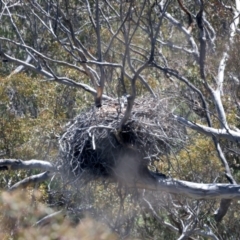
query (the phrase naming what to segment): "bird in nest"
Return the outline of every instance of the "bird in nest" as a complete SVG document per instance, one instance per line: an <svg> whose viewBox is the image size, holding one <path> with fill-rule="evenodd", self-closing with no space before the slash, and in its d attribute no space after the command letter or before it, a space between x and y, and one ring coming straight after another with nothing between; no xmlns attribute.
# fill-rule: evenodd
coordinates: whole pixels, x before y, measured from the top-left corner
<svg viewBox="0 0 240 240"><path fill-rule="evenodd" d="M112 100L105 100L102 102L102 106L98 108L100 112L104 112L115 113L123 112L124 109L126 109L128 101L127 99L129 95L125 94L119 98Z"/></svg>

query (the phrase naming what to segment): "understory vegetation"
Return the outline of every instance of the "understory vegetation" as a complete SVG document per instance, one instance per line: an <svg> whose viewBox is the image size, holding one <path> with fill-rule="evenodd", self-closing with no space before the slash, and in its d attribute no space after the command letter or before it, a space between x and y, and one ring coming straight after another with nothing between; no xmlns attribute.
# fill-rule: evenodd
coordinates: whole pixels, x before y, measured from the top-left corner
<svg viewBox="0 0 240 240"><path fill-rule="evenodd" d="M240 239L240 152L239 148L240 134L240 23L240 1L216 0L143 0L139 1L97 0L76 1L72 0L7 1L0 2L0 200L0 239L105 239L182 239Z"/></svg>

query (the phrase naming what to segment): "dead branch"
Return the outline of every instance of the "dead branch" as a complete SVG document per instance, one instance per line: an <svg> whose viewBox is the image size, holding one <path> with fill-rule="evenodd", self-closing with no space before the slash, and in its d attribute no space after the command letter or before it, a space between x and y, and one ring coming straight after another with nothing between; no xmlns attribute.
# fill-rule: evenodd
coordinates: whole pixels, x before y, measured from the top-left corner
<svg viewBox="0 0 240 240"><path fill-rule="evenodd" d="M179 5L182 10L187 14L188 18L188 25L187 29L189 32L190 33L191 33L193 26L194 23L192 15L188 9L183 5L182 0L178 0Z"/></svg>
<svg viewBox="0 0 240 240"><path fill-rule="evenodd" d="M235 141L239 141L240 139L240 133L236 131L224 129L218 129L211 127L204 126L196 123L194 123L183 118L175 115L173 115L174 118L181 123L190 128L206 135L211 136L216 136L217 138L221 138L230 140Z"/></svg>
<svg viewBox="0 0 240 240"><path fill-rule="evenodd" d="M47 171L48 172L45 172L35 175L28 177L18 182L11 187L10 187L9 191L11 191L22 188L25 188L31 185L33 185L37 183L40 183L49 179L53 174Z"/></svg>
<svg viewBox="0 0 240 240"><path fill-rule="evenodd" d="M27 169L25 170L34 169L38 169L50 171L56 171L56 169L53 165L53 164L47 161L39 160L31 159L33 160L29 160L11 159L0 159L0 171L3 170L12 170Z"/></svg>
<svg viewBox="0 0 240 240"><path fill-rule="evenodd" d="M199 199L203 200L212 199L240 199L240 185L224 184L216 184L212 183L208 184L204 183L197 183L179 180L173 179L165 179L162 177L158 177L156 176L155 180L143 179L143 181L139 181L134 185L140 188L145 189L156 191L163 191L168 193L184 195L184 196L189 197L193 199Z"/></svg>
<svg viewBox="0 0 240 240"><path fill-rule="evenodd" d="M55 212L48 215L44 217L35 223L34 226L40 227L48 224L51 223L52 220L58 216L64 211L62 210Z"/></svg>
<svg viewBox="0 0 240 240"><path fill-rule="evenodd" d="M174 232L178 232L179 231L176 227L169 223L165 221L164 220L164 219L157 214L152 205L146 198L143 198L143 201L145 201L151 211L153 215L156 219L158 221L165 226L165 227Z"/></svg>

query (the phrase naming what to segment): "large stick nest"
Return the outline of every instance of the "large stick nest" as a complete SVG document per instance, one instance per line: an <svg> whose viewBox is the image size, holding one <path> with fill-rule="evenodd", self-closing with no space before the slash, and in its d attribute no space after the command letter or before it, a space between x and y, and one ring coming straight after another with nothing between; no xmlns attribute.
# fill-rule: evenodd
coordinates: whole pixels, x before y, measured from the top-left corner
<svg viewBox="0 0 240 240"><path fill-rule="evenodd" d="M170 104L169 100L156 98L144 97L135 100L131 116L123 128L119 131L119 123L123 116L126 106L122 107L119 100L105 101L100 109L93 107L83 111L68 125L65 133L60 140L60 161L61 169L67 178L72 177L79 178L88 176L95 179L101 177L120 178L125 180L129 178L133 179L145 173L149 173L148 165L155 161L159 161L162 155L169 154L171 150L178 151L182 146L184 139L184 129L175 121L171 117L169 113Z"/></svg>

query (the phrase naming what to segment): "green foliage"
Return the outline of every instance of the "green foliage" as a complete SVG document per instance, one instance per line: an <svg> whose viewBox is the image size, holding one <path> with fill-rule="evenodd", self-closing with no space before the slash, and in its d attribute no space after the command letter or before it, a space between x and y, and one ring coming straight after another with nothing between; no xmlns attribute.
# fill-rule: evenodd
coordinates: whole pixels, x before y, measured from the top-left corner
<svg viewBox="0 0 240 240"><path fill-rule="evenodd" d="M211 182L218 177L220 173L224 170L221 164L217 155L215 147L211 138L205 137L200 134L195 134L193 139L191 139L190 143L176 155L172 155L168 157L163 157L159 163L156 162L156 166L160 172L166 172L170 171L173 177L177 177L178 178L196 182Z"/></svg>
<svg viewBox="0 0 240 240"><path fill-rule="evenodd" d="M42 194L33 193L31 189L13 194L3 193L1 197L0 239L61 239L63 235L67 239L117 239L116 235L103 224L101 220L111 219L109 225L122 236L121 230L131 229L130 236L146 239L177 239L175 233L171 233L156 220L149 209L144 209L139 200L142 196L128 191L119 190L115 184L95 183L88 183L88 193L79 191L68 195L73 186L63 186L56 180L52 185L52 193L48 192L47 183L36 186ZM26 69L23 73L6 77L17 67L11 62L1 62L0 91L0 158L41 159L54 162L58 154L58 137L62 134L65 123L74 118L81 109L92 104L93 98L82 90L70 88L42 78L36 73ZM36 8L31 12L33 6L31 1L24 1L9 8L12 12L11 17L4 12L1 16L0 36L21 43L23 38L24 44L20 47L12 42L1 40L1 50L11 56L22 60L26 58L26 45L30 45L28 49L44 69L50 71L47 66L57 75L72 79L77 82L93 85L81 62L81 50L93 55L92 61L99 58L96 30L89 19L89 11L93 13L93 21L96 21L95 5L96 1L89 0L89 9L87 9L84 1L69 0L71 1L38 1L39 6L43 6L44 11ZM151 47L150 35L155 32L156 24L161 14L155 0L150 0L144 9L138 27L136 23L141 12L142 1L101 1L101 11L100 32L102 53L104 53L109 45L110 39L114 36L111 49L101 57L111 63L124 63L124 82L127 92L131 93L131 79L135 73L131 69L130 63L135 71L148 59ZM188 131L189 142L183 150L175 149L154 164L160 172L169 173L174 177L196 182L225 182L224 171L216 152L215 146L210 138ZM189 38L179 29L180 25L172 26L167 19L163 19L154 55L154 61L162 66L170 68L187 78L189 82L201 90L207 102L214 127L219 127L219 119L210 94L199 74L199 62L183 49L191 50ZM204 1L207 20L216 31L216 49L210 43L211 29L207 28L206 82L215 87L219 63L229 35L229 25L232 21L232 12L222 6L221 2L229 5L228 1ZM170 80L168 76L150 66L140 73L152 89L160 92L167 91L166 98L175 98L174 106L169 106L176 114L188 116L188 120L196 122L204 121L193 109L192 103L199 97L187 99L189 87L174 78ZM223 239L239 239L238 229L239 221L239 201L233 203L222 224L216 225L210 215L217 207L217 202L192 201L192 209L201 204L198 222L210 223ZM73 227L72 222L61 216L43 229L33 228L32 225L44 215L52 213L52 209L45 207L42 202L58 206L78 209L85 205L92 205L100 222L87 217L78 225ZM224 82L224 91L223 104L230 127L239 127L239 112L235 104L240 98L240 87L231 81L230 75L226 74ZM239 149L239 143L221 140L221 145L237 181L240 179L240 159L235 149ZM123 89L119 86L120 69L104 66L106 75L105 92L110 96L121 96ZM229 62L225 71L239 77L239 35L229 51ZM2 189L38 171L27 171L0 173L0 184ZM169 4L168 12L184 26L188 23L187 17L178 4ZM195 17L200 7L190 1L183 1ZM146 88L138 78L136 85L138 96L147 93ZM159 215L165 220L170 222L167 211L155 206ZM73 30L80 43L76 44L68 28L68 19L72 23ZM192 34L199 48L199 30L195 25ZM99 67L92 63L86 66L92 68L94 74L99 75ZM178 210L178 220L185 221L183 213ZM32 48L44 55L45 59L30 49ZM126 45L131 37L131 46L127 50ZM132 14L126 18L125 14L130 9ZM119 29L124 18L124 28ZM152 198L159 203L162 198ZM52 31L57 20L59 25ZM76 215L77 221L84 218ZM59 13L57 7L61 7L62 13ZM190 204L183 200L182 205ZM21 32L21 39L16 29ZM174 44L178 49L171 49ZM83 69L78 71L74 66ZM236 153L228 151L232 148ZM50 12L45 15L45 9ZM49 62L46 58L53 58ZM125 50L127 55L124 60ZM82 48L77 44L83 44ZM60 61L66 61L65 65ZM63 15L68 18L64 20Z"/></svg>
<svg viewBox="0 0 240 240"><path fill-rule="evenodd" d="M25 159L34 158L53 159L51 158L57 154L57 139L62 130L62 125L73 118L79 110L87 104L84 100L88 99L87 95L83 94L76 89L67 87L53 83L43 81L39 79L29 77L25 74L17 74L19 75L14 75L10 78L2 78L0 84L0 133L0 146L1 150L6 152L6 157L12 157Z"/></svg>
<svg viewBox="0 0 240 240"><path fill-rule="evenodd" d="M96 239L111 240L118 239L117 237L107 226L88 217L82 220L78 225L74 225L70 220L64 218L64 213L60 213L50 219L51 223L50 225L48 220L44 224L40 225L45 227L34 227L35 224L44 217L53 213L54 213L52 209L48 208L45 204L41 203L42 195L40 191L31 191L30 189L26 192L25 190L12 193L2 193L0 197L0 207L1 211L0 218L1 221L0 226L0 239L23 239L21 240L41 239L51 240L58 239Z"/></svg>

